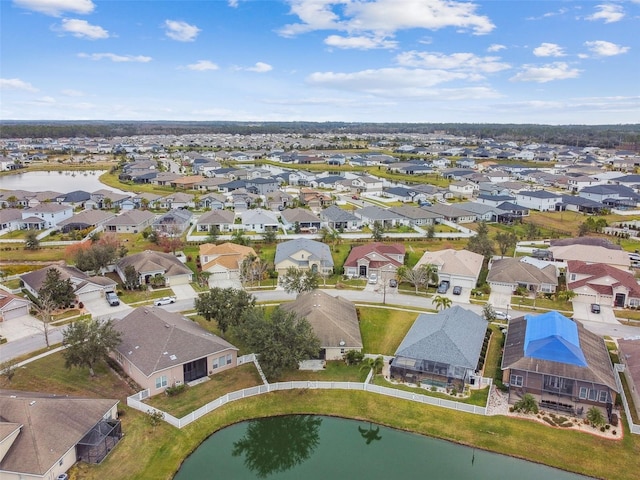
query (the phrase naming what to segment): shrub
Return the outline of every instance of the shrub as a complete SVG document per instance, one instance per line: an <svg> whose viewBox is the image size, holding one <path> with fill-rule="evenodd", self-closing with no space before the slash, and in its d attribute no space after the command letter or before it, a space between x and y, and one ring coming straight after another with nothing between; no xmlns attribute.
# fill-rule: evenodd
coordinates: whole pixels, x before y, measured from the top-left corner
<svg viewBox="0 0 640 480"><path fill-rule="evenodd" d="M356 365L361 363L364 357L364 353L360 351L352 350L350 350L345 353L344 358L347 365Z"/></svg>
<svg viewBox="0 0 640 480"><path fill-rule="evenodd" d="M186 390L187 386L187 385L183 383L183 384L171 386L171 387L166 388L165 392L169 397L178 395Z"/></svg>
<svg viewBox="0 0 640 480"><path fill-rule="evenodd" d="M531 413L538 414L538 406L533 395L526 393L521 399L517 401L514 405L515 410L524 413Z"/></svg>

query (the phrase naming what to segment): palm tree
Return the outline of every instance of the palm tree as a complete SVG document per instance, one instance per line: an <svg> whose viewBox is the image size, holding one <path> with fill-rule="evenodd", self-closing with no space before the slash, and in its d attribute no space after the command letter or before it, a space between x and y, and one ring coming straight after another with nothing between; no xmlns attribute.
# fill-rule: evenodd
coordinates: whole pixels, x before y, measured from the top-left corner
<svg viewBox="0 0 640 480"><path fill-rule="evenodd" d="M437 310L442 310L451 307L453 301L449 298L444 296L437 295L432 299L432 303L433 303Z"/></svg>
<svg viewBox="0 0 640 480"><path fill-rule="evenodd" d="M375 358L376 359L369 357L365 358L360 368L361 371L368 369L373 370L374 375L380 374L384 366L384 359L381 355Z"/></svg>

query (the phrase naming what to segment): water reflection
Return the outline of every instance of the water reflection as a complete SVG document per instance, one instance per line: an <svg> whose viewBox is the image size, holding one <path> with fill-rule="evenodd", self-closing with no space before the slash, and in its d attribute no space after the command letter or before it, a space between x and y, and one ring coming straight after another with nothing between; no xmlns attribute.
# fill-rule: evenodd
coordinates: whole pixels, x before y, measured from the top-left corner
<svg viewBox="0 0 640 480"><path fill-rule="evenodd" d="M369 424L369 428L367 429L358 426L358 430L362 438L363 438L367 441L365 443L368 445L372 443L373 441L382 439L382 437L379 433L380 429L379 425L373 428L371 421Z"/></svg>
<svg viewBox="0 0 640 480"><path fill-rule="evenodd" d="M272 474L286 471L302 463L309 458L319 444L319 429L323 418L309 415L298 415L294 416L277 417L254 420L249 422L244 436L233 444L233 457L244 455L244 465L259 477L264 478Z"/></svg>

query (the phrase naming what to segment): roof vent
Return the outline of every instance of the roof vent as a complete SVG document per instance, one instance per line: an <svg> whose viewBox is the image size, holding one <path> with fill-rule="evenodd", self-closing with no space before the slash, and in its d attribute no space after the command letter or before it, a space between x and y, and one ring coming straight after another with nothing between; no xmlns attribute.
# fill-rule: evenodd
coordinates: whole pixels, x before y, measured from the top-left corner
<svg viewBox="0 0 640 480"><path fill-rule="evenodd" d="M177 356L172 354L169 358L172 360L177 360Z"/></svg>
<svg viewBox="0 0 640 480"><path fill-rule="evenodd" d="M32 406L36 404L36 401L34 400L30 402L29 405Z"/></svg>

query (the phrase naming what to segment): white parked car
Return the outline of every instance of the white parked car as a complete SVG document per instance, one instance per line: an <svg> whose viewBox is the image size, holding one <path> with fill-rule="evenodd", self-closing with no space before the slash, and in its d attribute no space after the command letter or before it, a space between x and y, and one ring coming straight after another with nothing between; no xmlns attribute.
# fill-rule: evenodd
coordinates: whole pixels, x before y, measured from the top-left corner
<svg viewBox="0 0 640 480"><path fill-rule="evenodd" d="M159 306L164 305L171 304L176 302L176 297L174 296L168 296L166 297L162 297L155 300L154 303L155 306Z"/></svg>
<svg viewBox="0 0 640 480"><path fill-rule="evenodd" d="M368 282L370 284L376 284L378 280L377 274L373 273L371 274L370 274Z"/></svg>
<svg viewBox="0 0 640 480"><path fill-rule="evenodd" d="M495 314L495 318L499 320L507 320L507 321L511 320L511 316L504 312L500 311L495 311L494 314Z"/></svg>

